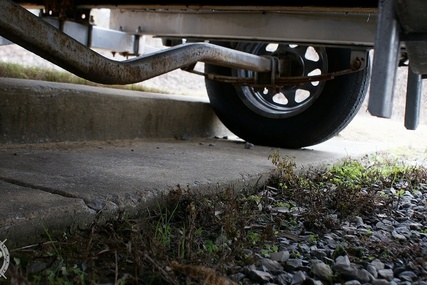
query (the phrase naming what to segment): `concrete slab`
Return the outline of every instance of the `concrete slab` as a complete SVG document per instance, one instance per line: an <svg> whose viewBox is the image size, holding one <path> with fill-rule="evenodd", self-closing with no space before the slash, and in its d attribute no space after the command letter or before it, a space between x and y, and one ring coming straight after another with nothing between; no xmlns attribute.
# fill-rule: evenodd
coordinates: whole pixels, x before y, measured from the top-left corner
<svg viewBox="0 0 427 285"><path fill-rule="evenodd" d="M113 139L207 137L224 134L228 132L215 115L206 99L185 96L150 93L118 89L93 87L80 85L5 78L0 78L0 143L32 143L68 141L106 140Z"/></svg>
<svg viewBox="0 0 427 285"><path fill-rule="evenodd" d="M0 181L0 193L2 201L0 204L0 236L3 242L6 238L8 248L12 248L24 244L30 244L39 240L43 234L46 238L46 231L53 236L71 232L78 227L79 228L86 227L91 224L95 217L95 211L90 210L85 204L82 199L75 199L49 193L29 187L25 187L10 183Z"/></svg>
<svg viewBox="0 0 427 285"><path fill-rule="evenodd" d="M120 213L136 214L147 207L155 205L162 195L178 186L205 194L233 187L238 191L262 185L269 176L274 167L268 157L278 149L258 146L248 149L242 141L213 139L214 134L230 134L213 113L207 101L181 96L154 94L113 89L0 78L0 195L2 202L0 209L0 241L8 239L7 246L11 248L37 241L39 236L47 229L54 234L66 233L76 227L85 227L94 221L95 216L102 221ZM335 162L345 156L356 156L385 149L385 144L357 142L333 139L325 143L299 150L280 149L280 154L294 160L298 167L307 168Z"/></svg>
<svg viewBox="0 0 427 285"><path fill-rule="evenodd" d="M20 145L0 145L0 194L4 202L0 209L0 240L8 238L8 246L28 243L47 228L65 231L77 224L83 226L92 220L95 213L109 217L123 211L134 214L157 201L166 193L178 185L185 188L203 193L224 190L231 185L237 190L263 184L274 168L268 156L278 149L256 146L250 149L245 149L245 144L239 141L200 138L191 140L142 140L99 142ZM341 140L332 140L318 146L297 150L280 149L280 154L294 160L299 167L312 167L333 162L350 155L361 155L379 150L381 147L371 144L346 142ZM23 221L19 216L26 217Z"/></svg>

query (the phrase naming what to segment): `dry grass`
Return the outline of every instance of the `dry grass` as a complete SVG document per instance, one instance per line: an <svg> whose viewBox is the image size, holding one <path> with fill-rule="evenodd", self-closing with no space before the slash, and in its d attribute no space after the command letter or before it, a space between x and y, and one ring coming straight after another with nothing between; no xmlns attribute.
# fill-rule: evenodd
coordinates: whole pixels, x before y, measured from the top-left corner
<svg viewBox="0 0 427 285"><path fill-rule="evenodd" d="M148 88L141 85L132 84L128 85L105 85L94 83L72 74L68 72L55 70L51 69L46 69L39 67L30 67L15 63L0 62L0 77L12 78L27 79L43 81L66 83L85 85L102 87L106 87L138 91L147 92L162 93L166 93L166 91L155 88Z"/></svg>
<svg viewBox="0 0 427 285"><path fill-rule="evenodd" d="M427 169L404 165L398 160L380 156L372 156L359 160L347 160L323 170L309 169L297 174L292 160L280 157L279 153L272 153L271 160L277 166L268 184L258 189L225 189L219 194L211 196L191 193L177 185L155 208L150 209L136 217L129 217L123 212L119 218L102 224L95 223L89 228L71 235L67 232L61 237L51 237L46 229L46 238L39 243L11 251L14 261L7 274L8 280L20 280L22 284L46 284L90 284L97 283L132 284L204 284L208 279L213 284L236 284L226 276L239 272L243 267L257 262L257 256L277 251L280 246L280 238L285 237L297 243L305 238L314 241L323 233L330 231L358 215L365 219L373 215L375 211L386 211L390 213L399 201L395 196L386 195L383 190L392 186L398 190L426 189ZM387 250L388 258L395 256L417 260L415 247L407 248L403 244L391 245L371 244L367 243L363 252L352 247L336 249L345 251L352 258L367 260L379 250Z"/></svg>

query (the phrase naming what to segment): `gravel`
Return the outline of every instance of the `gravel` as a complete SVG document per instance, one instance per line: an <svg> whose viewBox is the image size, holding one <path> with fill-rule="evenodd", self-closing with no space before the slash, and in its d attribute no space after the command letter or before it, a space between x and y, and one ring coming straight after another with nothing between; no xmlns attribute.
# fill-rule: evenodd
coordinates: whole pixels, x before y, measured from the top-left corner
<svg viewBox="0 0 427 285"><path fill-rule="evenodd" d="M61 249L62 255L54 256L51 240L13 251L15 260L32 261L15 272L25 278L34 273L34 280L44 281L60 268L70 269L87 283L117 284L119 279L127 284L139 284L153 277L153 284L206 284L221 285L290 284L294 285L311 284L391 284L396 285L427 284L427 156L420 153L416 156L404 157L393 164L394 158L380 153L362 158L363 168L353 158L326 170L312 169L294 171L296 166L287 157L285 163L273 163L278 167L270 181L259 189L244 189L235 194L232 188L211 196L189 193L178 187L163 203L172 207L168 210L159 204L159 210L144 210L140 218L123 217L103 225L97 223L89 230L84 230L74 235L66 234L53 245ZM69 275L57 274L56 278L71 278L63 280L75 280L70 270ZM413 169L412 165L421 166Z"/></svg>
<svg viewBox="0 0 427 285"><path fill-rule="evenodd" d="M400 191L391 187L380 190L382 196L393 197L392 208L387 210L380 205L368 216L354 216L350 215L348 220L340 221L335 213L329 213L338 228L328 228L322 233L315 233L305 226L301 213L310 209L302 207L297 207L288 211L290 218L295 220L294 235L282 236L277 251L272 253L255 253L258 257L254 264L240 267L229 277L235 282L241 284L290 284L294 285L305 284L371 284L375 285L386 284L404 285L409 284L427 284L427 184L420 183L412 191ZM270 213L283 213L283 208L272 208ZM275 194L265 194L269 200L275 200Z"/></svg>

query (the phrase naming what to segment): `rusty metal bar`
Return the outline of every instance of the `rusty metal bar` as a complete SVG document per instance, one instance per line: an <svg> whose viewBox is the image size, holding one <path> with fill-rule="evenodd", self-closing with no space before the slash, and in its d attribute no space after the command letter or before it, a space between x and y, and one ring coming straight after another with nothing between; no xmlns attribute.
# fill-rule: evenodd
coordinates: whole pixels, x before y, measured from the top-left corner
<svg viewBox="0 0 427 285"><path fill-rule="evenodd" d="M162 51L125 61L116 61L108 59L91 50L26 10L19 5L9 0L0 0L0 35L63 68L79 76L91 81L106 84L129 84L143 81L179 68L193 64L199 61L229 67L251 70L257 72L267 72L271 70L271 60L266 58L214 45L206 43L195 43L181 45Z"/></svg>
<svg viewBox="0 0 427 285"><path fill-rule="evenodd" d="M353 73L358 72L364 69L366 67L363 67L359 69L347 69L320 75L308 76L279 77L274 78L274 84L264 83L265 84L260 84L255 77L240 77L226 76L214 74L210 74L194 70L186 70L191 73L200 75L205 77L211 80L238 85L248 85L254 87L261 87L272 86L276 87L291 86L298 85L310 82L332 80L336 77Z"/></svg>

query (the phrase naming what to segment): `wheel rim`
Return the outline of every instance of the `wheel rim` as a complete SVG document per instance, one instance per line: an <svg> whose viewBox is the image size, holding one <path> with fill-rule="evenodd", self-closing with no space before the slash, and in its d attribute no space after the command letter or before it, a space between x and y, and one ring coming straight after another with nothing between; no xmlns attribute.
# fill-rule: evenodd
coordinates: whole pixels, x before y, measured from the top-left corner
<svg viewBox="0 0 427 285"><path fill-rule="evenodd" d="M240 98L249 109L263 116L271 118L283 118L295 116L310 107L319 96L324 88L325 81L318 81L305 83L295 86L288 86L273 90L265 88L262 90L247 86L236 86L237 92ZM308 76L325 74L328 69L327 62L328 62L325 48L321 47L281 44L242 44L238 49L258 55L269 55L282 58L287 66L292 72L286 76ZM254 77L253 71L240 70L234 70L234 75L240 77Z"/></svg>

